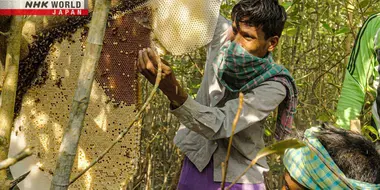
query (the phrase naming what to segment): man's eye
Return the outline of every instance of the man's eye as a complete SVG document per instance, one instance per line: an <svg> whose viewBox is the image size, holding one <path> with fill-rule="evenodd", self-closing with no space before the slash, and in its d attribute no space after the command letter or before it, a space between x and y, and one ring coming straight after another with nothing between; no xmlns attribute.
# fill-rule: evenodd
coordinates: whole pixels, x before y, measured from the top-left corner
<svg viewBox="0 0 380 190"><path fill-rule="evenodd" d="M252 39L255 39L250 36L244 36L245 39L249 41L254 40Z"/></svg>

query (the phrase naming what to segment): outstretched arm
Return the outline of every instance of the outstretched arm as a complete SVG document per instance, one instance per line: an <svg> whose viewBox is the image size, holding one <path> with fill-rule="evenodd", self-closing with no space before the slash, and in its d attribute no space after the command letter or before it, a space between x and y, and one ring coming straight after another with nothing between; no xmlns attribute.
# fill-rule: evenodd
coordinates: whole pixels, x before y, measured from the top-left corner
<svg viewBox="0 0 380 190"><path fill-rule="evenodd" d="M160 61L162 65L162 74L163 76L159 87L171 102L173 108L175 108L172 113L178 118L181 123L191 130L200 134L209 139L216 139L225 138L231 136L231 129L232 123L237 111L238 105L238 98L227 101L223 107L209 107L201 104L189 97L184 91L177 81L170 67L161 62L160 58L150 49L139 51L139 58L138 69L153 85L157 74L157 66ZM253 125L259 124L283 101L286 96L286 89L281 83L273 81L263 82L260 86L245 94L244 99L243 108L235 132L237 133Z"/></svg>
<svg viewBox="0 0 380 190"><path fill-rule="evenodd" d="M171 68L167 64L163 63L160 57L150 48L146 49L144 49L139 51L138 61L137 65L137 69L151 84L155 84L156 79L158 70L158 64L161 63L162 67L162 77L159 85L159 89L164 93L171 102L171 106L175 108L181 106L187 99L188 95L177 81L175 76Z"/></svg>
<svg viewBox="0 0 380 190"><path fill-rule="evenodd" d="M376 61L374 39L378 29L380 28L380 14L375 14L368 18L360 30L356 39L354 47L351 53L350 59L346 71L342 89L336 112L337 120L337 125L348 130L350 127L350 121L358 118L361 114L365 99L365 94L368 90L373 82L374 78L378 76L377 70L378 62Z"/></svg>

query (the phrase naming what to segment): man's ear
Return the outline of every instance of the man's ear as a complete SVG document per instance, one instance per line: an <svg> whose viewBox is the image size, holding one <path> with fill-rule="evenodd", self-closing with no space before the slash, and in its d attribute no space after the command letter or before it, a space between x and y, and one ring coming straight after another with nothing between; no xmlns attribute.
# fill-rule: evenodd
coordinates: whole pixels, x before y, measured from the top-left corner
<svg viewBox="0 0 380 190"><path fill-rule="evenodd" d="M269 46L268 47L268 51L270 52L274 51L274 50L277 45L279 41L279 37L277 36L273 36L269 38L268 41Z"/></svg>

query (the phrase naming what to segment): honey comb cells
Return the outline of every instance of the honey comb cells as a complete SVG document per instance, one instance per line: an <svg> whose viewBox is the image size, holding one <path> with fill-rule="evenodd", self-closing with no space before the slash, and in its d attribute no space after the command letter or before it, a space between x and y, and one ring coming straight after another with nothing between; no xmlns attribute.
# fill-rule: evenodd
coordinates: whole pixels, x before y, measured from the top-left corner
<svg viewBox="0 0 380 190"><path fill-rule="evenodd" d="M109 23L110 29L106 31L101 58L100 57L98 68L96 72L96 80L103 88L105 92L112 100L114 102L129 106L134 103L137 95L137 74L135 71L135 63L139 50L145 47L149 47L150 43L148 39L150 35L150 29L144 27L136 22L135 18L141 17L141 15L145 16L149 16L148 9L144 9L137 12L132 12L122 19L113 20Z"/></svg>
<svg viewBox="0 0 380 190"><path fill-rule="evenodd" d="M128 126L135 116L137 108L139 86L134 66L138 50L150 46L150 30L136 23L135 17L149 15L148 9L142 9L127 14L114 20L109 21L104 40L104 44L92 89L90 102L88 107L73 169L72 176L76 175L112 143L123 129ZM39 161L39 171L33 174L51 180L54 171L63 134L68 122L73 98L82 61L84 41L82 38L85 33L82 28L72 34L71 40L64 40L60 43L53 44L45 61L47 65L47 76L43 84L31 87L23 97L21 109L15 121L15 127L13 133L12 141L24 140L26 145L35 147L35 153L31 158L35 164ZM129 132L104 158L78 180L70 186L70 189L120 189L126 181L131 176L138 158L139 148L140 130L134 126ZM12 167L12 174L16 176L26 173L29 166L23 165ZM27 183L35 183L29 175L20 185L21 189L26 189ZM51 184L34 184L37 189L48 189ZM13 142L12 152L17 152L20 148Z"/></svg>
<svg viewBox="0 0 380 190"><path fill-rule="evenodd" d="M92 89L90 102L87 111L72 174L73 177L82 170L106 148L133 119L136 113L141 94L135 68L136 57L139 49L151 46L151 25L156 40L174 55L186 53L207 44L211 40L216 24L221 1L217 0L204 1L190 0L122 0L120 5L111 8L101 54ZM27 145L35 147L35 153L30 157L11 167L13 176L17 177L32 169L31 174L19 185L20 189L49 189L64 131L67 126L73 98L82 61L85 38L87 33L84 26L91 20L91 14L86 17L69 17L63 24L39 33L29 48L30 53L26 59L20 62L20 76L17 93L15 126L12 135L10 151L9 155L14 155ZM72 185L69 189L120 189L131 176L139 158L139 151L140 129L133 127L129 132L104 158ZM114 19L114 15L128 11L124 16ZM149 7L144 9L142 5ZM191 13L186 17L186 13Z"/></svg>

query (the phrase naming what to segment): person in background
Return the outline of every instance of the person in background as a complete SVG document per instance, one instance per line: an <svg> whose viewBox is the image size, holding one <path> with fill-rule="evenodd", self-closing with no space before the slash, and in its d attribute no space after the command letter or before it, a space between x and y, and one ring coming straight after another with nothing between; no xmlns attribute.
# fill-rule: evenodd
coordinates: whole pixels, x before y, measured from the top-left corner
<svg viewBox="0 0 380 190"><path fill-rule="evenodd" d="M180 190L206 189L211 190L220 188L222 179L222 171L221 164L227 156L228 139L232 134L232 123L237 112L239 101L238 96L240 91L244 93L243 106L241 114L235 130L226 178L226 186L242 173L260 149L264 147L264 123L269 114L279 106L276 133L276 137L280 139L290 132L292 122L296 107L297 93L293 78L286 69L273 61L272 53L279 41L286 19L286 12L277 0L242 0L234 6L231 14L232 24L224 18L220 17L212 41L208 45L207 57L203 79L195 100L188 96L178 82L171 68L161 60L159 56L151 49L144 49L140 51L137 65L138 71L154 84L156 79L158 64L162 62L162 69L163 77L159 86L160 90L166 95L170 102L171 113L175 115L182 124L176 135L174 141L176 145L185 155L184 161L178 186ZM269 169L265 159L260 159L232 188L237 189L265 189L263 173Z"/></svg>
<svg viewBox="0 0 380 190"><path fill-rule="evenodd" d="M296 149L287 149L283 158L283 162L286 169L284 176L284 183L283 190L322 189L357 189L380 190L380 155L376 150L374 144L363 136L354 132L334 127L330 127L325 124L320 127L313 127L305 131L304 136L304 141L306 146Z"/></svg>
<svg viewBox="0 0 380 190"><path fill-rule="evenodd" d="M366 97L366 93L376 98L372 106L372 126L376 128L380 133L380 119L379 115L380 107L379 69L380 57L380 12L371 16L365 21L356 38L355 43L350 56L341 92L336 111L337 121L337 126L346 129L350 129L350 121L358 119L361 116Z"/></svg>

